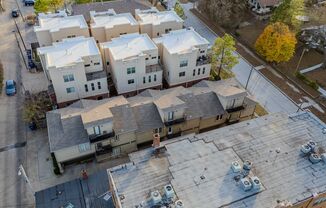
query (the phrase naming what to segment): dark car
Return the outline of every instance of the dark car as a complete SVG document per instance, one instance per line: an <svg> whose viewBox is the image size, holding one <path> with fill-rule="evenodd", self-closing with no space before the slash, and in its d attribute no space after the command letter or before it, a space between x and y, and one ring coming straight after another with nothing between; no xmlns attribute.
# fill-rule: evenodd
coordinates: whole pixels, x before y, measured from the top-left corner
<svg viewBox="0 0 326 208"><path fill-rule="evenodd" d="M6 93L8 96L15 95L16 93L16 82L13 80L7 80L6 83Z"/></svg>
<svg viewBox="0 0 326 208"><path fill-rule="evenodd" d="M26 6L33 6L35 2L35 0L26 0L24 1L25 5Z"/></svg>
<svg viewBox="0 0 326 208"><path fill-rule="evenodd" d="M17 9L13 9L11 13L12 17L16 18L19 17L19 10Z"/></svg>

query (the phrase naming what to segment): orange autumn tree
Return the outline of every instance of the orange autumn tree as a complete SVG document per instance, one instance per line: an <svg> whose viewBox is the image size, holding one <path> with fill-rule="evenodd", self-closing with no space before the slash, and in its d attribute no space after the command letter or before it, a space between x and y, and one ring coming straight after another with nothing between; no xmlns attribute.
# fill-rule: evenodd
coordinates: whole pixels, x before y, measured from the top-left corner
<svg viewBox="0 0 326 208"><path fill-rule="evenodd" d="M264 57L267 61L280 63L281 62L286 62L290 60L293 56L295 52L295 48L297 41L294 33L290 31L289 27L283 23L277 22L267 26L264 30L262 34L260 35L256 41L255 46L257 52Z"/></svg>

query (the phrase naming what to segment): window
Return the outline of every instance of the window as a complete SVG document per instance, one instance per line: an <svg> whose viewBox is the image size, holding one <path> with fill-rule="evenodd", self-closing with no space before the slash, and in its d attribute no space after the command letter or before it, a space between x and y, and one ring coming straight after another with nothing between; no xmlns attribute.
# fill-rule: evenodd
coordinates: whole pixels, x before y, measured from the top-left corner
<svg viewBox="0 0 326 208"><path fill-rule="evenodd" d="M183 60L181 61L180 62L180 67L184 67L188 66L188 61L187 60Z"/></svg>
<svg viewBox="0 0 326 208"><path fill-rule="evenodd" d="M100 135L100 126L95 126L94 128L93 126L93 131L95 135Z"/></svg>
<svg viewBox="0 0 326 208"><path fill-rule="evenodd" d="M168 127L168 134L172 134L172 127Z"/></svg>
<svg viewBox="0 0 326 208"><path fill-rule="evenodd" d="M133 84L134 83L134 79L130 79L129 81L128 79L128 84Z"/></svg>
<svg viewBox="0 0 326 208"><path fill-rule="evenodd" d="M73 87L68 87L70 88L66 88L66 92L69 93L67 94L75 92L75 88Z"/></svg>
<svg viewBox="0 0 326 208"><path fill-rule="evenodd" d="M93 91L95 90L95 86L94 83L91 83L92 92Z"/></svg>
<svg viewBox="0 0 326 208"><path fill-rule="evenodd" d="M90 67L90 64L86 64L83 66L87 67Z"/></svg>
<svg viewBox="0 0 326 208"><path fill-rule="evenodd" d="M196 72L195 68L193 71L193 76L195 76Z"/></svg>
<svg viewBox="0 0 326 208"><path fill-rule="evenodd" d="M158 59L160 59L160 56L158 56Z"/></svg>
<svg viewBox="0 0 326 208"><path fill-rule="evenodd" d="M156 133L161 133L162 132L162 128L160 127L161 128L154 129L153 132Z"/></svg>
<svg viewBox="0 0 326 208"><path fill-rule="evenodd" d="M169 122L171 120L173 120L174 114L173 110L172 112L169 112L168 114L168 118Z"/></svg>
<svg viewBox="0 0 326 208"><path fill-rule="evenodd" d="M205 74L205 68L204 66L202 73L203 74Z"/></svg>
<svg viewBox="0 0 326 208"><path fill-rule="evenodd" d="M145 60L148 60L150 58L146 57Z"/></svg>
<svg viewBox="0 0 326 208"><path fill-rule="evenodd" d="M179 75L179 77L184 77L185 76L185 72L180 72Z"/></svg>
<svg viewBox="0 0 326 208"><path fill-rule="evenodd" d="M217 120L218 120L222 119L223 115L218 115L216 119Z"/></svg>
<svg viewBox="0 0 326 208"><path fill-rule="evenodd" d="M115 135L115 139L116 141L119 140L119 135Z"/></svg>
<svg viewBox="0 0 326 208"><path fill-rule="evenodd" d="M72 36L67 36L67 38L73 38L77 36L75 35L70 35Z"/></svg>
<svg viewBox="0 0 326 208"><path fill-rule="evenodd" d="M157 36L161 35L159 34L161 33L157 33Z"/></svg>
<svg viewBox="0 0 326 208"><path fill-rule="evenodd" d="M74 81L74 77L73 74L68 74L70 75L65 75L63 76L64 82L67 82Z"/></svg>
<svg viewBox="0 0 326 208"><path fill-rule="evenodd" d="M148 77L148 81L150 84L151 80L151 76Z"/></svg>
<svg viewBox="0 0 326 208"><path fill-rule="evenodd" d="M100 91L101 87L101 82L97 82L98 88Z"/></svg>
<svg viewBox="0 0 326 208"><path fill-rule="evenodd" d="M105 63L108 65L110 65L110 62L108 61Z"/></svg>
<svg viewBox="0 0 326 208"><path fill-rule="evenodd" d="M165 33L168 33L169 31L169 29L165 29Z"/></svg>
<svg viewBox="0 0 326 208"><path fill-rule="evenodd" d="M85 92L88 92L88 85L86 84L84 85L85 89Z"/></svg>
<svg viewBox="0 0 326 208"><path fill-rule="evenodd" d="M145 85L146 81L146 77L143 77L143 82Z"/></svg>
<svg viewBox="0 0 326 208"><path fill-rule="evenodd" d="M155 56L153 57L152 58L152 59L156 59L156 56Z"/></svg>
<svg viewBox="0 0 326 208"><path fill-rule="evenodd" d="M95 65L100 65L100 63L98 62L96 63L93 64Z"/></svg>
<svg viewBox="0 0 326 208"><path fill-rule="evenodd" d="M200 50L200 53L205 53L205 50Z"/></svg>
<svg viewBox="0 0 326 208"><path fill-rule="evenodd" d="M197 75L200 75L200 70L202 69L198 68L198 72Z"/></svg>
<svg viewBox="0 0 326 208"><path fill-rule="evenodd" d="M91 147L89 143L85 143L83 144L79 144L78 148L79 146L79 151L80 153L88 151L92 148Z"/></svg>
<svg viewBox="0 0 326 208"><path fill-rule="evenodd" d="M135 67L129 67L131 68L127 68L127 74L130 74L135 73Z"/></svg>
<svg viewBox="0 0 326 208"><path fill-rule="evenodd" d="M154 82L158 81L157 80L156 74L154 74Z"/></svg>

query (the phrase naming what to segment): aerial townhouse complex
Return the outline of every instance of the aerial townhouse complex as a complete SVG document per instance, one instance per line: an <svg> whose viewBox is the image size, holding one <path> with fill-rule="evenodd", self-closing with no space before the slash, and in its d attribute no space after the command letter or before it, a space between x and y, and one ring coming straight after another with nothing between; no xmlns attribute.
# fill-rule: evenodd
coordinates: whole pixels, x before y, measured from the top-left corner
<svg viewBox="0 0 326 208"><path fill-rule="evenodd" d="M91 21L90 26L91 34L95 39L99 43L110 41L113 38L119 37L120 35L132 33L139 33L139 27L138 23L135 19L130 13L126 13L116 14L114 10L110 8L110 10L103 12L99 12L91 11L90 14Z"/></svg>
<svg viewBox="0 0 326 208"><path fill-rule="evenodd" d="M45 74L51 85L49 92L54 93L59 107L69 104L74 100L84 98L101 99L106 97L109 90L118 95L131 96L137 94L146 89L159 89L183 85L189 87L203 79L208 79L211 67L207 59L208 41L202 37L191 28L183 29L183 20L173 11L159 11L155 8L141 10L135 9L135 18L129 13L116 13L112 8L102 12L90 11L89 26L82 15L69 16L63 11L53 14L39 14L39 25L34 27L40 47L38 51ZM79 84L67 91L61 80L50 74L54 71L49 69L64 67L59 59L65 59L67 65L75 66L75 71L84 77L82 82L77 81L78 75L74 75L74 82ZM86 56L90 56L98 47L102 61L92 60L88 63ZM50 54L59 53L61 48L63 58L56 57L49 61ZM102 75L90 78L90 72ZM62 70L56 70L60 76L65 75ZM95 63L96 70L88 70ZM94 42L86 38L91 35ZM101 79L101 81L91 82L95 79ZM79 37L84 37L85 43ZM70 38L74 41L65 40ZM52 45L55 47L46 48Z"/></svg>
<svg viewBox="0 0 326 208"><path fill-rule="evenodd" d="M61 13L47 14L39 13L38 18L39 25L34 27L34 31L36 34L38 42L40 47L49 46L53 44L51 43L62 41L63 39L76 37L81 36L88 37L90 36L88 26L83 16L81 15L71 16L67 16L65 12L59 12Z"/></svg>
<svg viewBox="0 0 326 208"><path fill-rule="evenodd" d="M145 89L150 88L161 89L162 85L162 77L163 69L159 61L159 56L157 47L147 34L141 34L136 33L123 35L117 38L113 38L111 42L102 43L101 46L102 53L106 64L107 69L110 73L118 94L129 95L134 95Z"/></svg>
<svg viewBox="0 0 326 208"><path fill-rule="evenodd" d="M136 150L140 147L146 146L152 144L153 139L153 135L158 133L162 139L169 138L192 133L198 133L230 123L250 118L253 116L256 104L247 94L245 90L238 85L234 79L229 80L215 82L204 80L190 88L178 87L160 91L148 89L136 96L127 98L119 96L101 100L80 100L67 107L60 109L51 111L47 113L47 121L50 150L54 155L62 172L65 165L88 158L95 158L99 161L116 157Z"/></svg>
<svg viewBox="0 0 326 208"><path fill-rule="evenodd" d="M183 19L178 16L174 11L164 11L162 12L158 11L154 6L153 8L145 10L141 10L137 9L135 11L135 16L140 26L140 33L146 33L152 38L158 37L164 34L166 34L173 30L178 30L183 28Z"/></svg>
<svg viewBox="0 0 326 208"><path fill-rule="evenodd" d="M77 37L75 38L64 39L60 42L56 42L51 46L38 48L38 53L46 76L51 88L54 90L56 101L59 107L63 107L72 102L82 98L89 98L100 99L108 97L108 88L106 71L104 71L100 52L93 37Z"/></svg>
<svg viewBox="0 0 326 208"><path fill-rule="evenodd" d="M163 35L161 37L153 39L153 40L157 45L159 49L159 53L161 61L164 66L164 76L167 86L170 87L181 85L188 87L199 81L204 79L208 79L209 75L210 75L211 65L208 61L207 55L207 51L209 43L206 39L202 37L195 31L191 27L186 29L176 30Z"/></svg>

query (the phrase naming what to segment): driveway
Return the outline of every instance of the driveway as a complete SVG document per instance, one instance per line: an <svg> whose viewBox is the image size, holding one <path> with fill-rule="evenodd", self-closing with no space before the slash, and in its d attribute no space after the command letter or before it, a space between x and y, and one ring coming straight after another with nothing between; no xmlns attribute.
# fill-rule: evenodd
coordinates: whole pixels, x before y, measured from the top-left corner
<svg viewBox="0 0 326 208"><path fill-rule="evenodd" d="M289 114L296 112L298 110L298 106L271 82L267 79L257 70L253 70L253 71L250 77L247 90L252 94L255 98L267 111L272 113L277 112L285 112ZM208 27L191 12L189 10L194 7L192 3L185 4L181 4L187 17L185 21L185 27L193 27L198 33L204 37L213 45L215 40L218 36ZM234 53L240 57L239 64L235 66L232 70L235 75L236 79L244 86L246 85L251 70L253 66L249 62L243 58L236 52Z"/></svg>

